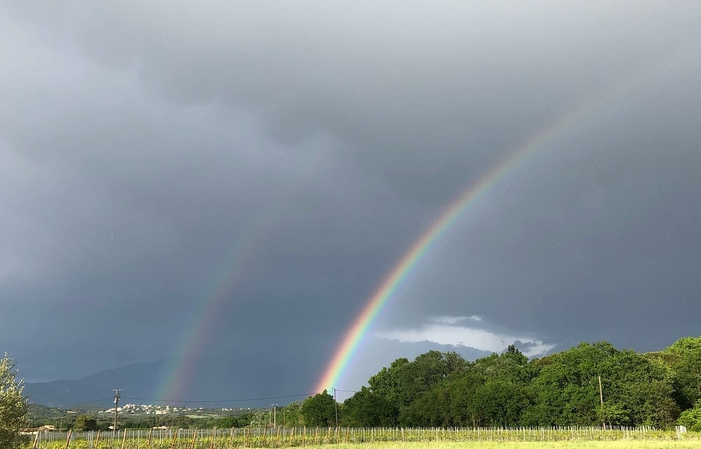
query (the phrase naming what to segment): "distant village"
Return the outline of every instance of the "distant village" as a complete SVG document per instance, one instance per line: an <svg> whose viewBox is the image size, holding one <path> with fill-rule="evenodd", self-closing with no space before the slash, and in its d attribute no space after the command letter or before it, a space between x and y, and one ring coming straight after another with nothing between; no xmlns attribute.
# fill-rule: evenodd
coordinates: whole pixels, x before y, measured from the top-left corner
<svg viewBox="0 0 701 449"><path fill-rule="evenodd" d="M219 412L229 412L251 410L250 408L222 408L212 409L200 407L178 407L166 405L134 404L126 404L117 408L117 412L120 414L130 414L139 415L143 414L150 415L163 415L175 413L201 413L214 411ZM114 414L116 408L112 407L113 408L97 412L103 414Z"/></svg>

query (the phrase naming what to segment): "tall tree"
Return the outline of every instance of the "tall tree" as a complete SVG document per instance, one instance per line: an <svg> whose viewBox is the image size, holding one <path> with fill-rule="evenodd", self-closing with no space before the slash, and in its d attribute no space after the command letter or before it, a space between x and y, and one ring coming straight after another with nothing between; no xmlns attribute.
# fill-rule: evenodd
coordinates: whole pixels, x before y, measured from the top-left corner
<svg viewBox="0 0 701 449"><path fill-rule="evenodd" d="M20 432L27 423L27 400L23 395L23 390L24 384L22 380L17 381L16 378L15 362L6 355L0 360L0 447L4 449L14 449L23 447L27 439Z"/></svg>
<svg viewBox="0 0 701 449"><path fill-rule="evenodd" d="M394 427L397 423L397 410L383 395L374 392L366 387L362 387L360 391L356 392L353 396L344 402L343 407L344 425L356 427Z"/></svg>
<svg viewBox="0 0 701 449"><path fill-rule="evenodd" d="M701 398L701 337L688 337L680 339L665 350L662 355L665 361L672 368L675 390L675 397L681 408L685 409L693 407Z"/></svg>
<svg viewBox="0 0 701 449"><path fill-rule="evenodd" d="M306 425L311 426L335 426L336 404L334 399L325 389L323 392L309 397L302 403L300 411L304 418Z"/></svg>
<svg viewBox="0 0 701 449"><path fill-rule="evenodd" d="M81 415L77 417L73 427L74 430L89 431L97 430L98 428L97 419L89 415Z"/></svg>

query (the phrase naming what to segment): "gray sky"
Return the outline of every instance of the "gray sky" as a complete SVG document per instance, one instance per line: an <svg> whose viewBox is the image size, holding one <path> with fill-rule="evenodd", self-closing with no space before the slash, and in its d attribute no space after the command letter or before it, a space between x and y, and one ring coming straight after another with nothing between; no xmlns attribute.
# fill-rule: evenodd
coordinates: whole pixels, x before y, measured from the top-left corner
<svg viewBox="0 0 701 449"><path fill-rule="evenodd" d="M339 388L354 388L396 357L415 356L418 348L452 344L470 356L518 340L533 353L606 338L618 346L653 351L699 331L701 244L701 150L699 70L701 8L694 2L583 2L578 6L556 2L420 2L224 1L18 2L1 0L0 15L0 205L0 296L3 312L0 340L29 381L83 376L102 369L168 357L189 346L201 355L256 356L268 361L295 360L300 369L286 371L285 387L291 395L311 389L356 315L399 258L454 198L538 133L577 111L583 112L507 174L465 212L416 267L385 308ZM201 343L187 345L198 322L204 322Z"/></svg>

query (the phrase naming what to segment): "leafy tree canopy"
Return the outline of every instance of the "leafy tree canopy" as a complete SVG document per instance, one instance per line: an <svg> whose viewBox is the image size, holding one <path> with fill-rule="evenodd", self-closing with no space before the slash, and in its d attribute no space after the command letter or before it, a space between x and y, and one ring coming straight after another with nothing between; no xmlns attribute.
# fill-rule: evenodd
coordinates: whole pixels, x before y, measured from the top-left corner
<svg viewBox="0 0 701 449"><path fill-rule="evenodd" d="M16 381L15 362L6 355L0 360L0 447L7 449L13 449L23 447L27 439L19 433L27 424L27 400L23 395L23 390L24 384L22 380Z"/></svg>

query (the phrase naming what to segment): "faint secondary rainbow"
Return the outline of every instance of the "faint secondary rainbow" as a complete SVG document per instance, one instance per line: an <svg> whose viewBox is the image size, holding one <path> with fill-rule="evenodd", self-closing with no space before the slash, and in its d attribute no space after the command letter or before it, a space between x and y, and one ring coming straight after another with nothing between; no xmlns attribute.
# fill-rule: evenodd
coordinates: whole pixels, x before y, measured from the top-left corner
<svg viewBox="0 0 701 449"><path fill-rule="evenodd" d="M168 361L167 365L164 369L159 387L155 397L163 402L177 402L177 398L181 399L193 377L196 364L194 359L205 345L209 339L212 330L216 327L215 322L223 306L231 297L245 275L245 269L255 257L256 251L263 242L268 226L260 226L238 250L233 253L234 262L232 268L227 277L222 279L212 295L203 299L198 303L189 325L185 327L176 346L176 352ZM266 214L265 224L275 221Z"/></svg>
<svg viewBox="0 0 701 449"><path fill-rule="evenodd" d="M433 245L455 222L464 213L497 182L531 155L541 149L558 136L569 130L585 116L612 98L632 89L658 72L660 68L668 67L669 58L661 61L646 71L639 71L632 77L615 84L601 94L593 97L573 109L563 117L538 132L508 157L485 174L476 182L472 184L445 209L420 236L402 256L370 298L345 335L314 389L319 392L332 387L337 387L345 370L372 324L397 289L412 271L416 264L430 249Z"/></svg>
<svg viewBox="0 0 701 449"><path fill-rule="evenodd" d="M247 266L256 258L257 254L274 225L278 223L281 215L295 203L289 200L296 195L308 184L312 174L319 170L326 158L324 151L316 151L314 160L293 184L284 189L275 201L268 205L260 219L251 227L252 232L243 236L241 243L230 252L230 262L223 276L210 294L199 300L188 323L184 325L178 341L174 346L175 350L163 370L155 395L159 402L177 402L181 400L192 380L197 366L195 358L205 352L206 346L216 325L216 321L224 305L231 300L237 287L244 280Z"/></svg>

